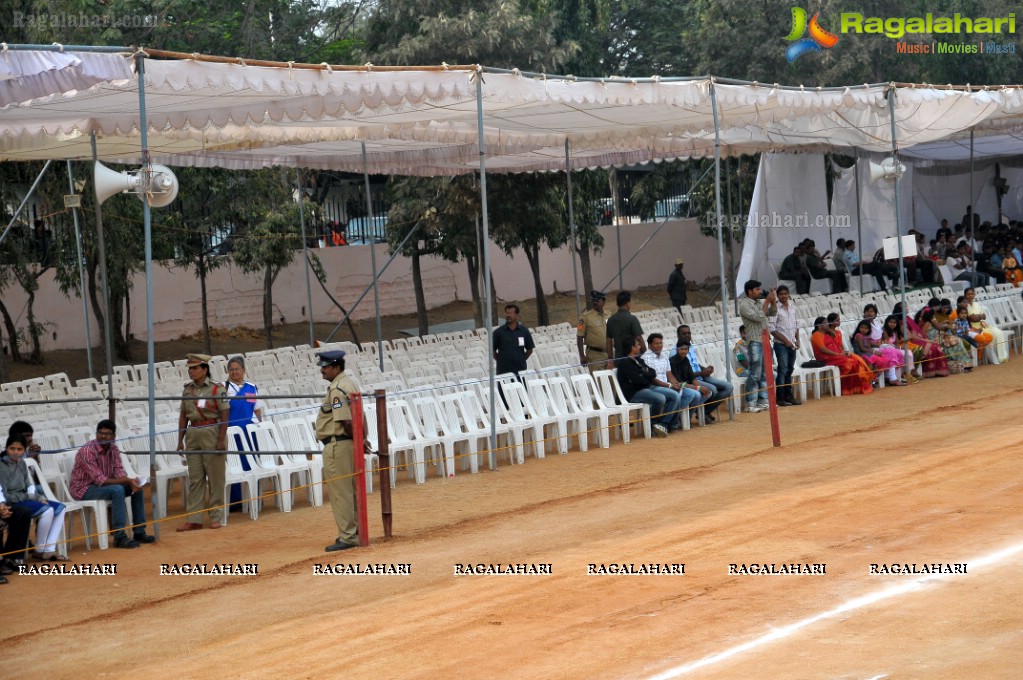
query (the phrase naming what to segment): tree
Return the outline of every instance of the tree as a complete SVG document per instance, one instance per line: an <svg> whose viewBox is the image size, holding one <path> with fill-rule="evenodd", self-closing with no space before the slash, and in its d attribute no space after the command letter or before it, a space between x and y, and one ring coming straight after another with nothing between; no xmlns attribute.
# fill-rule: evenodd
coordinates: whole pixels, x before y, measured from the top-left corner
<svg viewBox="0 0 1023 680"><path fill-rule="evenodd" d="M564 214L564 195L560 176L530 174L513 176L498 176L493 178L492 192L503 198L491 205L490 212L491 235L496 243L509 256L515 248L521 248L527 259L532 274L537 305L537 325L549 325L549 314L540 274L540 247L557 248L565 244L568 238L568 230Z"/></svg>
<svg viewBox="0 0 1023 680"><path fill-rule="evenodd" d="M205 353L212 354L208 309L207 274L223 265L226 258L218 256L221 243L238 218L238 205L254 194L246 185L247 174L232 173L216 169L182 168L177 173L180 187L179 198L173 203L169 212L154 211L154 234L163 234L162 245L176 265L193 270L200 283L201 311Z"/></svg>
<svg viewBox="0 0 1023 680"><path fill-rule="evenodd" d="M273 285L278 275L294 258L295 250L301 247L300 220L298 204L288 194L288 185L278 173L270 171L255 172L262 184L269 205L253 205L247 213L239 219L237 230L230 240L234 260L244 272L262 274L263 297L262 314L268 349L273 347L272 331L273 321ZM307 206L306 210L312 213L312 206Z"/></svg>
<svg viewBox="0 0 1023 680"><path fill-rule="evenodd" d="M422 256L437 253L439 246L439 235L442 231L441 224L443 220L437 205L448 181L435 178L401 177L391 179L387 188L390 206L385 234L392 253L399 252L411 260L413 286L416 304L418 325L420 336L428 333L428 320L420 260ZM403 241L404 245L399 251L399 246Z"/></svg>

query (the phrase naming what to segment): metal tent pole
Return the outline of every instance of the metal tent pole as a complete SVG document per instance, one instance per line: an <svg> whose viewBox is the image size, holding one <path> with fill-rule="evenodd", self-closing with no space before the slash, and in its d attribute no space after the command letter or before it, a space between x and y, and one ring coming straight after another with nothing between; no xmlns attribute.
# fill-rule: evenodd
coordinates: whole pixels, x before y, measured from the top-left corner
<svg viewBox="0 0 1023 680"><path fill-rule="evenodd" d="M375 250L375 230L373 226L374 218L372 206L368 168L368 158L364 141L360 143L364 170L364 180L367 210L367 220L370 226L371 240L370 246L371 250L371 264L373 276L373 288L376 324L377 348L380 371L384 372L384 360L382 342L382 325L380 311L378 284Z"/></svg>
<svg viewBox="0 0 1023 680"><path fill-rule="evenodd" d="M890 124L892 140L892 157L896 171L894 181L894 203L899 265L901 306L903 313L903 338L908 334L907 326L908 310L906 300L906 280L901 235L901 226L899 200L899 185L900 173L897 172L899 165L897 154L897 132L895 116L895 89L891 87L888 91L888 102L890 117Z"/></svg>
<svg viewBox="0 0 1023 680"><path fill-rule="evenodd" d="M719 262L719 273L721 280L723 339L725 346L725 355L728 355L729 330L728 289L725 283L725 272L721 197L720 184L721 147L719 115L714 82L712 78L710 85L711 104L714 124L715 140L714 154L715 174L715 201ZM730 382L731 376L731 368L728 361L725 361L725 380ZM734 419L734 410L731 397L727 404L730 420Z"/></svg>
<svg viewBox="0 0 1023 680"><path fill-rule="evenodd" d="M106 367L108 410L108 419L115 420L116 415L116 404L113 392L113 383L112 378L113 366L111 316L111 309L109 291L109 281L104 231L102 217L101 205L98 199L94 201L95 216L97 233L97 244L100 270L104 317L104 344ZM90 133L93 166L95 169L98 159L95 131Z"/></svg>
<svg viewBox="0 0 1023 680"><path fill-rule="evenodd" d="M970 165L970 209L967 216L969 221L969 245L971 252L971 257L969 270L971 274L971 286L975 283L976 277L972 275L975 271L975 261L976 253L974 249L975 240L974 227L975 220L973 216L975 212L974 179L974 130L971 126L970 133L970 155L969 159Z"/></svg>
<svg viewBox="0 0 1023 680"><path fill-rule="evenodd" d="M148 422L148 442L150 469L150 479L155 479L156 468L155 375L155 354L153 308L153 282L151 209L148 193L142 192L145 254L146 298L147 361L148 383L147 387L149 415ZM140 54L136 57L139 99L139 122L141 153L143 169L151 182L151 169L148 143L145 92L144 56ZM156 484L150 487L151 514L157 520L158 501ZM160 522L153 521L154 533L159 539L160 531Z"/></svg>
<svg viewBox="0 0 1023 680"><path fill-rule="evenodd" d="M488 355L493 356L493 328L491 292L491 266L489 250L489 226L485 150L483 123L482 71L478 68L475 74L477 115L481 206L483 238L484 284L484 296L486 311L484 321L487 332ZM488 450L488 463L491 470L496 469L496 448L497 444L496 433L497 416L496 397L495 364L492 358L488 361L491 433Z"/></svg>
<svg viewBox="0 0 1023 680"><path fill-rule="evenodd" d="M618 280L619 291L624 290L622 258L621 231L621 217L619 211L619 196L617 176L617 170L613 167L610 172L612 195L612 213L615 229L617 250Z"/></svg>
<svg viewBox="0 0 1023 680"><path fill-rule="evenodd" d="M305 278L307 291L307 304L309 324L309 343L311 347L315 345L315 337L310 272L311 264L309 259L307 238L305 221L304 216L304 192L302 187L300 169L296 168L296 180L297 198L299 206L300 225L301 235L303 245L304 265Z"/></svg>
<svg viewBox="0 0 1023 680"><path fill-rule="evenodd" d="M859 151L860 150L856 149L856 162L854 166L854 173L856 196L857 222L857 242L862 250L863 246L861 232L862 234L862 219L860 203L861 199L859 175L860 174ZM862 263L858 274L859 284L859 291L861 298L863 294L863 269ZM839 255L836 250L833 258Z"/></svg>
<svg viewBox="0 0 1023 680"><path fill-rule="evenodd" d="M570 141L567 138L565 141L565 166L568 200L567 198L568 217L571 235L570 248L571 246L573 276L577 313L577 318L581 318L582 314L582 304L581 306L577 264L577 248L578 244L576 227L574 219L574 207L571 174Z"/></svg>
<svg viewBox="0 0 1023 680"><path fill-rule="evenodd" d="M81 234L78 216L78 208L71 208L72 212L75 230L76 252L79 275L80 295L82 300L84 328L86 340L86 350L88 370L90 379L94 379L94 372L90 323L88 315L88 305L86 295L86 281L84 272ZM70 193L74 195L75 191L71 160L66 160Z"/></svg>

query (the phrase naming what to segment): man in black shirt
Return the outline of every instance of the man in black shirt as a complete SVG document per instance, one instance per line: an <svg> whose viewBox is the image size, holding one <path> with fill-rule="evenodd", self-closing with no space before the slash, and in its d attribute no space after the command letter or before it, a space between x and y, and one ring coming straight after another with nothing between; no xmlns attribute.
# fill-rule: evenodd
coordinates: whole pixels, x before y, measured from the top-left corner
<svg viewBox="0 0 1023 680"><path fill-rule="evenodd" d="M506 324L496 329L493 334L493 348L497 374L510 373L517 374L527 368L527 361L535 347L531 335L526 327L518 323L519 307L514 304L508 304L505 308Z"/></svg>
<svg viewBox="0 0 1023 680"><path fill-rule="evenodd" d="M646 351L646 346L643 336L643 332L638 318L631 314L631 293L627 291L620 291L616 297L618 311L608 319L606 326L606 349L608 356L608 369L614 369L614 359L626 356L630 353L632 341L639 335L641 346L640 354Z"/></svg>

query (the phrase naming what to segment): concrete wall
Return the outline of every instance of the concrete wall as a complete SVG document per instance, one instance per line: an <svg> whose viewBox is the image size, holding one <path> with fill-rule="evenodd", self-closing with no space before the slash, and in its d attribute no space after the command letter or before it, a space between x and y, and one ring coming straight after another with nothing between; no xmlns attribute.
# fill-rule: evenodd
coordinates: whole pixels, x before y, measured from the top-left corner
<svg viewBox="0 0 1023 680"><path fill-rule="evenodd" d="M699 283L718 274L717 242L701 235L694 219L668 222L623 272L625 288L665 284L677 256L686 260L686 277ZM154 325L156 341L166 340L197 332L202 327L199 282L192 272L160 265L154 268ZM207 283L211 327L261 327L261 279L228 264L210 274ZM43 350L82 348L85 344L81 299L63 296L49 273L41 278L35 305L36 318L51 325L44 340ZM373 280L369 245L315 250L328 274L330 292L348 308ZM466 265L431 257L421 260L427 304L432 308L471 297ZM491 252L494 282L500 299L520 300L534 298L532 280L525 256L519 251L508 257L493 246ZM289 324L307 320L306 286L301 256L280 275L274 287L275 318L284 317ZM398 257L381 277L379 287L383 314L413 313L415 308L410 259ZM545 293L574 291L571 253L567 248L541 251L541 271ZM615 227L602 227L605 244L603 252L591 256L594 285L617 291L617 252ZM657 222L621 226L623 265L658 227ZM145 279L136 275L132 300L132 331L137 339L145 339ZM342 317L313 279L314 319L319 322L337 322ZM25 323L25 296L16 285L3 291L4 301L21 328ZM374 310L371 292L352 315L357 319L372 318ZM375 247L378 267L382 267L389 257L386 244ZM99 346L102 338L95 322L91 320L93 346Z"/></svg>

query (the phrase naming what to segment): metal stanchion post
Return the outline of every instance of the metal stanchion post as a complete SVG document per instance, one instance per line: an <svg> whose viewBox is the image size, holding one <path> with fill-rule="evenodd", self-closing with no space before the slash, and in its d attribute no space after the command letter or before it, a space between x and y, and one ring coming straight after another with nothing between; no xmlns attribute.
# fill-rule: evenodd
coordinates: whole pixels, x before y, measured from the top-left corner
<svg viewBox="0 0 1023 680"><path fill-rule="evenodd" d="M391 499L389 441L387 429L386 390L378 389L375 393L377 420L379 471L379 484L381 492L380 502L384 536L389 538L392 534L392 518Z"/></svg>

